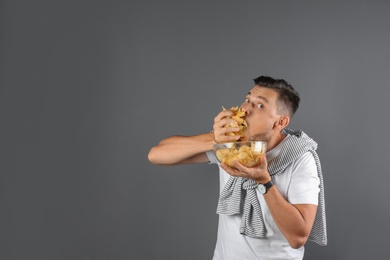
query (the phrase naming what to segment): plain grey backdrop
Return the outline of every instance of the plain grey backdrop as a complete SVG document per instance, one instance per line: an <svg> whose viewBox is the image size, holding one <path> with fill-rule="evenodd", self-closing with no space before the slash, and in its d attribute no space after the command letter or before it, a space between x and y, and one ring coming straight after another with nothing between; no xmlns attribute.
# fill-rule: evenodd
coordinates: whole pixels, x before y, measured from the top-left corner
<svg viewBox="0 0 390 260"><path fill-rule="evenodd" d="M328 246L321 247L308 241L305 259L325 260L388 259L390 205L389 200L389 142L390 1L101 1L83 0L75 1L13 0L0 2L0 233L0 260L34 260L211 259L216 241L218 185L217 167L213 165L189 165L173 167L158 167L147 162L148 150L165 137L178 134L189 135L211 131L214 116L225 106L239 105L251 87L255 77L265 75L287 79L300 93L303 101L290 127L303 130L319 143L319 153L323 167L328 225Z"/></svg>

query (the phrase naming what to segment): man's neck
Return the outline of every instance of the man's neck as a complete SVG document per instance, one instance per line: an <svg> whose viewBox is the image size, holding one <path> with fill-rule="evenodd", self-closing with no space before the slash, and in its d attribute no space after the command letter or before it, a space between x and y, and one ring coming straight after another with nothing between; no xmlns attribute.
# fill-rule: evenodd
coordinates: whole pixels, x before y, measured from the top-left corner
<svg viewBox="0 0 390 260"><path fill-rule="evenodd" d="M273 149L275 147L281 142L283 141L286 136L285 134L279 133L277 135L271 136L272 137L268 140L267 145L267 151L269 151Z"/></svg>

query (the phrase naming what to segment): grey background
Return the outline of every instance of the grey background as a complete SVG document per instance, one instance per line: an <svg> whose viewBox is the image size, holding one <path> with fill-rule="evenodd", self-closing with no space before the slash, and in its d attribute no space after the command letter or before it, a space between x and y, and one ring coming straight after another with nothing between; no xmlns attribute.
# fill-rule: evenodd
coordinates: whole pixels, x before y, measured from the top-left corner
<svg viewBox="0 0 390 260"><path fill-rule="evenodd" d="M157 259L211 259L216 239L217 219L215 212L218 195L218 179L216 166L206 165L159 167L147 162L148 150L163 138L175 134L191 135L211 130L213 118L223 106L239 105L252 85L252 79L260 75L267 75L288 80L302 95L302 103L291 127L302 129L318 141L325 179L329 245L324 248L310 242L306 246L306 259L384 259L388 255L390 206L388 201L390 130L388 114L390 43L390 1L159 1L18 1L0 1L0 156L0 259L82 260Z"/></svg>

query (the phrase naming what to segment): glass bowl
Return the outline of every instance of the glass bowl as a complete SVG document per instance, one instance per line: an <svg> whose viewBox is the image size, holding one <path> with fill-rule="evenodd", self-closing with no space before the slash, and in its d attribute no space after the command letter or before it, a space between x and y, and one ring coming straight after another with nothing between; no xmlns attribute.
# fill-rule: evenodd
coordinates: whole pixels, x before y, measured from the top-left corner
<svg viewBox="0 0 390 260"><path fill-rule="evenodd" d="M214 144L213 149L219 162L223 162L230 166L230 167L234 167L233 161L238 161L243 165L247 167L253 167L259 164L262 156L266 153L267 147L267 143L262 141L248 141L246 142L234 142L219 144Z"/></svg>

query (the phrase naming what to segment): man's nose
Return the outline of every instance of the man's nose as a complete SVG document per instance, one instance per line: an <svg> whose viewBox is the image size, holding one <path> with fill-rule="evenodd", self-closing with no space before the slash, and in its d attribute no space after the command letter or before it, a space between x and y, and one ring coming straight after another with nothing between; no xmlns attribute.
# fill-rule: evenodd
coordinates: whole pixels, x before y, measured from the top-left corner
<svg viewBox="0 0 390 260"><path fill-rule="evenodd" d="M246 103L245 103L241 105L241 108L245 110L245 112L246 116L250 114L251 108L250 109L250 104Z"/></svg>

